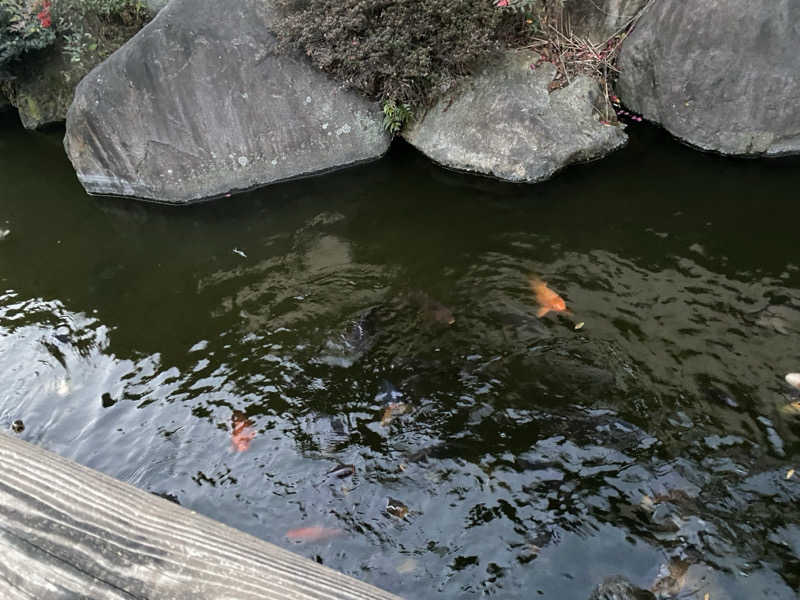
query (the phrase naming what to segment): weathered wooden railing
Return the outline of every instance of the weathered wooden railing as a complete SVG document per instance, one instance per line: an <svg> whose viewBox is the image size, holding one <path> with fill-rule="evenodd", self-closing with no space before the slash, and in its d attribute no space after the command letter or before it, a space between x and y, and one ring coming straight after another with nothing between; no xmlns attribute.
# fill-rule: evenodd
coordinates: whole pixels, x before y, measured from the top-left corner
<svg viewBox="0 0 800 600"><path fill-rule="evenodd" d="M11 436L0 433L0 599L45 600L71 598L110 599L211 599L215 600L286 599L312 600L329 599L394 599L398 597L268 543Z"/></svg>

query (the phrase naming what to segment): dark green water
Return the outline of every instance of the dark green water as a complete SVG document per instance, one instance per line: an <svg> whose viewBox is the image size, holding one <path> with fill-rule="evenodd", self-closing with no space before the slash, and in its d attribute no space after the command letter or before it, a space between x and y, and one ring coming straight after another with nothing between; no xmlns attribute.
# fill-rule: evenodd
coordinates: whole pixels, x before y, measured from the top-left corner
<svg viewBox="0 0 800 600"><path fill-rule="evenodd" d="M800 465L800 418L784 408L797 398L782 378L800 366L800 160L742 161L704 155L680 146L658 131L638 128L629 147L603 162L569 169L550 183L516 187L443 171L402 145L378 163L204 205L175 209L85 196L63 154L59 133L27 134L8 113L0 122L0 228L12 232L0 244L0 427L24 419L23 438L145 489L175 497L181 504L411 599L496 597L583 600L603 577L620 573L645 588L657 584L699 599L796 598L800 582L800 475L785 476ZM562 296L575 316L535 316L538 307L528 281L537 274ZM246 450L237 452L231 441L234 411L245 412L256 434ZM290 541L286 531L310 525L342 530L324 541ZM355 465L355 475L339 479L325 474L340 463ZM389 497L409 507L403 519L386 512ZM388 395L408 410L384 420Z"/></svg>

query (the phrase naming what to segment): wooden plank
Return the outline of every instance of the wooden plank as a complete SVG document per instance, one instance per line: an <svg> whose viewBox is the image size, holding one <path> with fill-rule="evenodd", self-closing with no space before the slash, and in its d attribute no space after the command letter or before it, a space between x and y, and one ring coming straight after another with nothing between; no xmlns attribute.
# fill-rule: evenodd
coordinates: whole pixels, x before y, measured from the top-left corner
<svg viewBox="0 0 800 600"><path fill-rule="evenodd" d="M398 597L196 513L11 436L0 433L0 599L44 600L70 598L113 599L215 599L245 600L256 599L341 600L394 599Z"/></svg>

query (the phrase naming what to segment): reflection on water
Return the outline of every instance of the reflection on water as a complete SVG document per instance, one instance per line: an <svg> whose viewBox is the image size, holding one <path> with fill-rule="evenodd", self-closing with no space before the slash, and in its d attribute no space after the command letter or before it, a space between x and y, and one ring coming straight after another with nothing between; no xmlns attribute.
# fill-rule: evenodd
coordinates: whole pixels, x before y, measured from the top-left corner
<svg viewBox="0 0 800 600"><path fill-rule="evenodd" d="M569 171L548 184L520 187L447 173L400 146L387 161L324 177L272 187L230 201L175 210L84 196L52 134L24 134L10 121L2 127L0 227L11 232L0 241L0 417L3 428L22 418L26 439L409 598L585 598L604 577L619 574L660 594L700 598L794 598L800 583L800 476L800 411L790 410L800 396L783 378L800 369L800 260L797 255L797 160L740 162L696 154L644 129L630 147L609 160ZM569 309L544 311L531 282L540 277Z"/></svg>

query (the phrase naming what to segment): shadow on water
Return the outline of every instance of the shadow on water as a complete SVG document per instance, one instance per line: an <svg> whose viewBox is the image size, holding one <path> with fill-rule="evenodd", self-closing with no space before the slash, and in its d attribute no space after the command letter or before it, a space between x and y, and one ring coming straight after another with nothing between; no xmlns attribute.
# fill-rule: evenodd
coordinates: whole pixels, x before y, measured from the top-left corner
<svg viewBox="0 0 800 600"><path fill-rule="evenodd" d="M569 169L543 185L516 186L442 170L400 143L385 160L322 177L272 186L230 199L178 209L84 195L61 149L59 132L25 133L6 114L0 123L0 229L11 231L0 243L0 423L24 419L24 438L410 598L587 598L594 584L617 572L664 595L721 598L792 598L800 583L799 476L787 477L800 455L800 417L782 375L800 369L800 263L797 254L799 160L743 161L698 154L651 128L638 128L629 147L604 161ZM551 313L540 318L529 281L540 276L564 298L573 315ZM319 540L289 540L288 528L326 527Z"/></svg>

